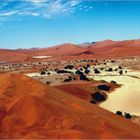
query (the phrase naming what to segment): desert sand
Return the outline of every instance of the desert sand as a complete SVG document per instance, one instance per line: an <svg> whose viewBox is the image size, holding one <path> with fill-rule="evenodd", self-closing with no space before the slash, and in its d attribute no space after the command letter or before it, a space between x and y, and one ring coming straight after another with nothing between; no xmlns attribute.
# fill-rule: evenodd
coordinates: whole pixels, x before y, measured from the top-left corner
<svg viewBox="0 0 140 140"><path fill-rule="evenodd" d="M112 113L97 106L89 103L81 99L66 93L53 87L50 87L35 80L26 76L19 74L1 74L0 77L1 78L0 85L0 111L1 115L0 124L0 138L20 138L24 139L30 138L35 139L48 138L63 139L68 138L87 139L91 138L93 139L98 138L102 139L109 138L113 139L116 138L120 139L125 138L129 138L133 139L136 138L140 138L140 126Z"/></svg>
<svg viewBox="0 0 140 140"><path fill-rule="evenodd" d="M138 78L131 77L133 74L137 76L140 76L140 72L133 72L132 71L131 76L95 76L94 78L99 80L100 79L108 81L114 80L115 81L119 84L123 85L122 86L109 94L108 99L100 105L102 107L113 112L120 111L124 112L128 112L132 114L139 115L140 115L140 109L139 111L140 101L139 103L140 95L140 79Z"/></svg>
<svg viewBox="0 0 140 140"><path fill-rule="evenodd" d="M26 62L41 61L41 59L43 60L42 61L50 59L48 57L46 58L33 58L34 56L52 56L51 59L54 60L57 58L58 60L67 59L71 60L72 59L82 59L80 58L89 59L100 59L117 58L126 57L139 56L140 54L140 49L139 44L140 46L140 40L130 40L118 41L107 40L103 41L100 41L89 45L84 47L80 45L67 43L68 44L63 44L47 48L26 49L8 50L4 49L0 49L0 61L3 62Z"/></svg>
<svg viewBox="0 0 140 140"><path fill-rule="evenodd" d="M133 58L140 55L140 47L139 49L140 40L122 41L115 41L107 40L102 42L98 42L89 46L84 47L72 44L64 44L49 48L36 49L0 50L0 61L5 63L0 66L1 73L0 76L0 138L14 138L25 139L29 138L34 139L63 139L67 138L72 139L134 139L140 139L140 125L133 123L129 120L115 114L113 113L117 111L127 112L136 115L140 115L139 107L140 105L139 101L140 95L140 73L137 71L130 70L135 64L139 67L138 63L139 59ZM105 80L109 82L113 80L122 86L120 87L110 93L106 92L109 96L107 100L99 105L97 104L90 103L91 95L94 91L94 84L96 89L98 84L111 84L104 81L95 81L98 80ZM82 68L83 73L89 78L92 77L92 79L85 81L71 77L72 80L66 82L65 80L70 76L77 76L74 72ZM74 73L63 73L57 74L58 70L64 70L67 65L74 65L70 71ZM90 73L86 74L84 68L87 64L90 65ZM127 56L132 59L131 64L129 60L125 66L120 62L125 62ZM52 56L51 61L46 58L42 58L44 56ZM95 73L95 68L99 70L100 74ZM112 72L108 72L108 68L113 68ZM120 75L120 69L123 69L123 75ZM41 56L41 58L32 58L34 56ZM125 57L118 60L116 58L121 57L119 56ZM111 83L115 86L113 89L117 87L117 84ZM128 65L132 67L128 71ZM104 60L105 57L114 59L108 59ZM118 68L121 64L123 68ZM113 70L117 67L117 71ZM41 72L45 72L45 74L41 74ZM125 72L127 69L128 73ZM111 61L115 59L112 63Z"/></svg>

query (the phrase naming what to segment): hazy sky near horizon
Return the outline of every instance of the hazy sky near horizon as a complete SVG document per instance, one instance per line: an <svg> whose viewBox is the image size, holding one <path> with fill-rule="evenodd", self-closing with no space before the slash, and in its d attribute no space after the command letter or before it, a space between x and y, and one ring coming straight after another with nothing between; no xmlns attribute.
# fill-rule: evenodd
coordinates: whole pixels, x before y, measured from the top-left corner
<svg viewBox="0 0 140 140"><path fill-rule="evenodd" d="M108 1L100 0L0 0L0 48L11 48L9 49L23 48L46 47L64 43L77 43L90 42L109 39L116 40L123 40L136 39L140 38L140 1L117 1L113 0Z"/></svg>

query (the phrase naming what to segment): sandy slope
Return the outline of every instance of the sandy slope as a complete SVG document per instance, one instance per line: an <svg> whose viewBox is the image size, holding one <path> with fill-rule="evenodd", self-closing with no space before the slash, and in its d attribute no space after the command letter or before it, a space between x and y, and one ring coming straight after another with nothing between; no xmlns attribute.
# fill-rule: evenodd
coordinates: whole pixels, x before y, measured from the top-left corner
<svg viewBox="0 0 140 140"><path fill-rule="evenodd" d="M64 44L52 47L39 49L41 48L35 49L27 49L9 50L0 50L0 61L8 62L12 62L31 61L42 61L39 59L31 58L34 56L52 56L52 59L59 58L59 60L66 59L97 59L105 58L124 57L139 56L140 54L140 40L134 40L118 41L104 40L106 41L101 41L89 46L85 47L79 45L71 44Z"/></svg>
<svg viewBox="0 0 140 140"><path fill-rule="evenodd" d="M18 74L0 74L0 117L1 115L0 124L0 138L140 138L140 126L133 123L125 119L107 111L97 106L90 104L83 100L68 94L62 91L55 88L49 87L37 81L25 76Z"/></svg>
<svg viewBox="0 0 140 140"><path fill-rule="evenodd" d="M0 49L0 62L20 62L24 61L24 58L25 60L28 56L29 55L22 53L24 52L17 52L16 50L12 50Z"/></svg>
<svg viewBox="0 0 140 140"><path fill-rule="evenodd" d="M59 84L55 86L54 87L66 92L67 93L74 96L78 97L87 101L90 102L92 97L91 98L91 94L97 91L98 91L98 90L97 86L103 84L104 84L106 84L101 82L99 81L90 82L82 81L76 81L74 82ZM106 83L107 84L105 85L109 85L110 87L110 91L108 92L110 92L119 87L119 85L115 85L110 83Z"/></svg>
<svg viewBox="0 0 140 140"><path fill-rule="evenodd" d="M93 91L93 87L91 83L85 82L81 83L83 82L75 81L77 82L73 83L68 84L70 83L66 84L54 86L57 88L63 91L64 91L69 94L80 98L85 100L89 102L91 98L91 94Z"/></svg>
<svg viewBox="0 0 140 140"><path fill-rule="evenodd" d="M110 94L108 99L103 103L101 104L101 108L102 107L111 111L114 112L119 111L117 110L124 112L128 112L132 114L139 115L140 115L140 108L139 110L140 102L140 79L128 76L100 76L100 78L98 77L93 77L96 79L102 79L108 81L115 80L117 83L122 85L122 87L118 88ZM134 74L138 76L140 75L140 73L139 72L133 72L133 76Z"/></svg>

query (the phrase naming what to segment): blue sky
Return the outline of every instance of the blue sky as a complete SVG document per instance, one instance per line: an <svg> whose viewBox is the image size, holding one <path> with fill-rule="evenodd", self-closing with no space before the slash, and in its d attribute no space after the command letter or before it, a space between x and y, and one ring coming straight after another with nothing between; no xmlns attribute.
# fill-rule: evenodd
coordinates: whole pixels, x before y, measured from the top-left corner
<svg viewBox="0 0 140 140"><path fill-rule="evenodd" d="M85 0L0 0L0 48L11 48L9 49L23 48L46 47L64 43L75 43L90 42L109 39L116 40L121 40L136 39L140 38L140 1L121 1Z"/></svg>

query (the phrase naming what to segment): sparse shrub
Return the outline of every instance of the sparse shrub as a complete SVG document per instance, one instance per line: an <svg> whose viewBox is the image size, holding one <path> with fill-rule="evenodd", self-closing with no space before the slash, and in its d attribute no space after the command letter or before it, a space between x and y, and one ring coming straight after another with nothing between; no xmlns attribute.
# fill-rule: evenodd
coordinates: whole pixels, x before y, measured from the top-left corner
<svg viewBox="0 0 140 140"><path fill-rule="evenodd" d="M89 80L84 74L84 73L79 70L78 70L74 73L78 75L79 75L80 79L80 80L84 80L89 81Z"/></svg>
<svg viewBox="0 0 140 140"><path fill-rule="evenodd" d="M80 80L90 81L89 80L85 75L80 75Z"/></svg>
<svg viewBox="0 0 140 140"><path fill-rule="evenodd" d="M51 83L48 81L45 83L49 85Z"/></svg>
<svg viewBox="0 0 140 140"><path fill-rule="evenodd" d="M84 73L79 70L78 70L74 73L78 75L83 75Z"/></svg>
<svg viewBox="0 0 140 140"><path fill-rule="evenodd" d="M86 69L84 72L85 74L89 74L90 72L91 71Z"/></svg>
<svg viewBox="0 0 140 140"><path fill-rule="evenodd" d="M119 73L121 76L123 74L123 70L120 70Z"/></svg>
<svg viewBox="0 0 140 140"><path fill-rule="evenodd" d="M106 98L106 94L102 92L103 93L96 91L98 92L96 92L92 94L91 95L92 98L90 102L93 103L105 101Z"/></svg>
<svg viewBox="0 0 140 140"><path fill-rule="evenodd" d="M88 67L89 69L90 65L88 63L86 67Z"/></svg>
<svg viewBox="0 0 140 140"><path fill-rule="evenodd" d="M111 63L115 63L115 60L111 60Z"/></svg>
<svg viewBox="0 0 140 140"><path fill-rule="evenodd" d="M100 72L98 69L94 69L94 73L97 74L101 73Z"/></svg>
<svg viewBox="0 0 140 140"><path fill-rule="evenodd" d="M122 116L123 117L127 119L131 119L132 117L130 113L126 113L126 111L123 116L123 113L120 111L116 111L116 115Z"/></svg>
<svg viewBox="0 0 140 140"><path fill-rule="evenodd" d="M114 70L111 68L110 68L106 71L111 72Z"/></svg>
<svg viewBox="0 0 140 140"><path fill-rule="evenodd" d="M87 66L83 66L84 69L88 69L88 67Z"/></svg>
<svg viewBox="0 0 140 140"><path fill-rule="evenodd" d="M57 70L57 74L66 73L72 73L72 72L64 70Z"/></svg>
<svg viewBox="0 0 140 140"><path fill-rule="evenodd" d="M118 69L122 69L122 67L120 66L118 66Z"/></svg>
<svg viewBox="0 0 140 140"><path fill-rule="evenodd" d="M132 117L129 113L125 113L124 116L126 119L131 119Z"/></svg>
<svg viewBox="0 0 140 140"><path fill-rule="evenodd" d="M96 87L100 90L109 91L110 90L110 86L106 85L99 85Z"/></svg>
<svg viewBox="0 0 140 140"><path fill-rule="evenodd" d="M111 83L116 84L118 83L115 81L110 81Z"/></svg>
<svg viewBox="0 0 140 140"><path fill-rule="evenodd" d="M41 71L40 75L45 75L47 73L45 71Z"/></svg>
<svg viewBox="0 0 140 140"><path fill-rule="evenodd" d="M73 79L72 78L70 75L68 78L63 81L65 82L69 82Z"/></svg>
<svg viewBox="0 0 140 140"><path fill-rule="evenodd" d="M104 70L104 68L100 68L100 70Z"/></svg>
<svg viewBox="0 0 140 140"><path fill-rule="evenodd" d="M52 73L48 72L47 71L47 75L50 75Z"/></svg>
<svg viewBox="0 0 140 140"><path fill-rule="evenodd" d="M116 111L116 115L123 116L121 111Z"/></svg>
<svg viewBox="0 0 140 140"><path fill-rule="evenodd" d="M72 65L69 65L65 66L65 69L73 69L75 67Z"/></svg>

